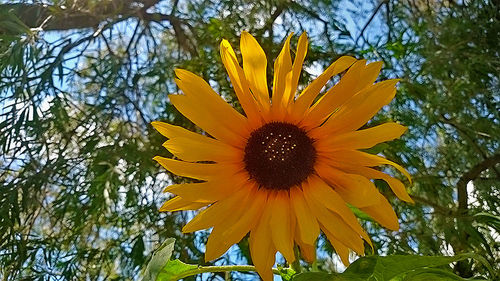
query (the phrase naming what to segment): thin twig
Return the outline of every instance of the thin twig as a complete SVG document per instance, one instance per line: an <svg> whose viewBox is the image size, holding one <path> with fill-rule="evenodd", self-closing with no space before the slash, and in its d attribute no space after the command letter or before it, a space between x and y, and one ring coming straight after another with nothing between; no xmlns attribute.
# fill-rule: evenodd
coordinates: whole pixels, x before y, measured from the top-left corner
<svg viewBox="0 0 500 281"><path fill-rule="evenodd" d="M419 195L412 194L411 197L415 202L430 206L431 207L437 212L443 215L448 216L455 216L456 212L452 209L444 207L435 202L423 197L417 196Z"/></svg>
<svg viewBox="0 0 500 281"><path fill-rule="evenodd" d="M359 40L363 35L364 32L374 18L377 13L382 6L383 4L387 4L388 2L388 0L382 0L377 6L368 20L362 29L360 33L355 42L355 45L357 45Z"/></svg>

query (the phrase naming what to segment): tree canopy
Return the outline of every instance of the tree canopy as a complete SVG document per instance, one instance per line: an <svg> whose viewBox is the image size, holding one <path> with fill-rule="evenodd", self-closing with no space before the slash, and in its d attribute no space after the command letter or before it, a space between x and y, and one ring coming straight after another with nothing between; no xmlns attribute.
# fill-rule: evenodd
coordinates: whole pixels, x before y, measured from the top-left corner
<svg viewBox="0 0 500 281"><path fill-rule="evenodd" d="M3 280L63 280L67 279L114 280L138 279L156 247L170 237L176 239L173 256L185 262L199 265L251 263L246 238L231 253L213 263L203 261L203 247L208 231L184 235L179 230L193 214L189 212L159 213L158 208L168 195L161 192L168 183L186 180L164 171L151 159L156 155L171 156L160 146L164 140L150 125L150 121L163 120L197 131L197 127L180 114L169 102L167 94L179 92L174 82L174 68L188 69L204 78L228 101L240 109L219 55L219 44L224 38L237 47L241 31L247 30L257 38L268 55L269 73L283 41L289 33L307 32L310 44L299 85L306 85L334 60L343 55L384 62L382 78L401 78L396 97L367 127L389 120L397 121L410 128L403 138L371 149L401 164L413 175L413 184L406 183L415 205L399 202L382 180L375 184L393 204L400 219L401 229L396 232L386 230L369 220L363 220L374 243L374 255L412 254L437 256L473 253L483 257L498 273L500 261L500 56L500 7L498 1L479 0L475 1L371 1L277 0L267 1L185 0L51 0L47 1L0 1L0 274ZM494 278L482 262L461 258L448 270L464 278ZM327 271L336 271L331 259L332 247L321 238L318 246L325 254L317 265ZM256 278L255 275L234 274L233 278ZM223 279L225 274L217 273L206 278ZM296 35L291 45L298 44Z"/></svg>

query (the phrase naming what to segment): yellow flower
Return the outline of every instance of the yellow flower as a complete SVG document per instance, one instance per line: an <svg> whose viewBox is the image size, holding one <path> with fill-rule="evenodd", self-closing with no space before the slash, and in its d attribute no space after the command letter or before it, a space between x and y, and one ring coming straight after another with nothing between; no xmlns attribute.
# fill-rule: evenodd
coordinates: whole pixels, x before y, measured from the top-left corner
<svg viewBox="0 0 500 281"><path fill-rule="evenodd" d="M236 54L226 39L221 42L221 57L245 115L241 114L222 99L203 79L188 71L177 69L175 82L185 95L169 95L170 102L184 115L207 133L201 135L164 122L152 122L153 126L168 139L164 145L178 160L156 156L155 160L172 173L185 177L201 180L202 182L171 185L164 190L177 195L162 206L160 211L194 210L206 207L183 228L183 232L191 232L214 227L207 242L205 257L208 262L220 256L249 233L251 258L263 280L272 280L272 268L277 250L291 263L295 260L294 247L298 246L302 257L311 263L315 258L315 242L321 230L332 244L342 261L347 265L350 248L359 255L364 255L364 241L372 243L347 204L357 207L389 230L397 230L399 226L397 217L387 200L381 195L370 179L381 179L386 181L396 195L404 201L413 202L400 181L374 168L386 164L391 165L410 178L409 174L400 166L382 157L359 151L401 136L407 128L396 123L387 123L363 130L357 130L394 97L396 80L388 80L374 84L382 65L380 61L366 65L366 61L344 56L335 61L318 77L296 96L297 87L308 44L305 32L300 36L293 63L290 52L290 34L274 64L274 73L271 99L267 83L267 59L261 47L249 33L243 31L240 44L243 68L239 65ZM341 80L317 100L320 91L332 77L347 70Z"/></svg>

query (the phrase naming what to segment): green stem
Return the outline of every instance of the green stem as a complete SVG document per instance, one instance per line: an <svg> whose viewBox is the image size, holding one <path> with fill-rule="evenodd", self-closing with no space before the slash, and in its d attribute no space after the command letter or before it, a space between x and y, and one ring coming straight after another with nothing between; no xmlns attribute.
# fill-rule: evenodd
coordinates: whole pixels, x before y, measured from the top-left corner
<svg viewBox="0 0 500 281"><path fill-rule="evenodd" d="M257 271L255 267L256 266L244 265L230 265L226 266L199 266L198 268L183 272L183 273L175 277L178 279L184 278L186 277L196 275L203 273L213 272L228 272L232 271L247 272L255 272ZM278 269L276 268L272 268L272 270L274 274L278 274L280 273Z"/></svg>
<svg viewBox="0 0 500 281"><path fill-rule="evenodd" d="M290 265L293 270L297 273L301 273L302 269L302 265L301 267L300 263L299 248L295 245L294 249L295 261Z"/></svg>
<svg viewBox="0 0 500 281"><path fill-rule="evenodd" d="M318 272L320 271L318 267L317 260L315 260L311 265L311 271L314 272Z"/></svg>

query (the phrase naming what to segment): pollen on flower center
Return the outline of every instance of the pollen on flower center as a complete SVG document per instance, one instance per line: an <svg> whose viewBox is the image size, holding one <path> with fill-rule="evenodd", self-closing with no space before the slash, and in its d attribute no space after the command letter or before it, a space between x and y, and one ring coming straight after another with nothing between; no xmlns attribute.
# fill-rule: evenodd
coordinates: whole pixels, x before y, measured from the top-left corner
<svg viewBox="0 0 500 281"><path fill-rule="evenodd" d="M262 187L268 189L279 190L288 189L295 185L299 184L307 178L313 171L314 164L316 157L316 151L313 145L313 140L307 136L306 132L293 124L281 122L272 122L266 124L258 129L251 133L246 145L244 158L245 168L253 179Z"/></svg>

